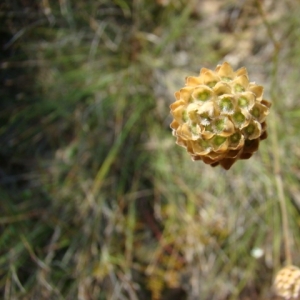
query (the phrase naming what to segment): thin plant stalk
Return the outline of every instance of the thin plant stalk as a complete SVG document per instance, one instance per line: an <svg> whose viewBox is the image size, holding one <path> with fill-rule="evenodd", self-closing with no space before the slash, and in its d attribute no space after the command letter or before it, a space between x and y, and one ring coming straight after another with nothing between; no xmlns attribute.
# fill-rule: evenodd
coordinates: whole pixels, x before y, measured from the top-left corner
<svg viewBox="0 0 300 300"><path fill-rule="evenodd" d="M276 186L282 219L282 227L284 242L284 247L286 262L287 266L292 264L292 259L290 247L291 247L290 232L288 221L288 215L286 201L284 191L284 186L282 178L281 166L279 148L277 127L275 117L270 120L272 146L274 158L274 171ZM274 33L270 24L267 19L266 14L264 10L260 0L256 1L260 15L267 30L268 35L274 47L273 60L272 58L273 67L272 71L271 92L271 97L273 102L277 103L277 88L278 84L277 80L278 66L278 61L280 49L280 44L275 37Z"/></svg>

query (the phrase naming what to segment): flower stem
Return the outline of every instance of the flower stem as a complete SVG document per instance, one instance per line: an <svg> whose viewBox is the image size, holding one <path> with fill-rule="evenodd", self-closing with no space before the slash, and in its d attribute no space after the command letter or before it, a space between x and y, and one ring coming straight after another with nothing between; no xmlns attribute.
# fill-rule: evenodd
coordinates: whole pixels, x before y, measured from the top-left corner
<svg viewBox="0 0 300 300"><path fill-rule="evenodd" d="M292 257L290 249L291 243L290 237L290 233L288 221L288 215L285 195L284 192L284 187L282 177L280 158L278 138L277 124L275 116L272 117L270 121L272 145L272 151L274 155L274 166L273 164L277 191L282 219L282 229L284 241L284 247L286 262L287 266L292 264ZM256 0L256 1L260 15L267 30L268 35L274 47L274 51L272 60L273 66L272 72L271 91L271 97L273 102L276 103L277 102L278 88L277 76L278 72L278 61L280 49L280 43L276 39L274 33L270 24L267 19L266 14L264 10L260 0Z"/></svg>

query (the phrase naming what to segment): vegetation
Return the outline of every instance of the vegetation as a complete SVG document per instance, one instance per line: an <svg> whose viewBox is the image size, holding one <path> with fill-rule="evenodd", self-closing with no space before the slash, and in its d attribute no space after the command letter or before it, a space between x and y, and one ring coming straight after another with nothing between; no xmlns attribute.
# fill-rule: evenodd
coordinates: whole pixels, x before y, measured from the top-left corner
<svg viewBox="0 0 300 300"><path fill-rule="evenodd" d="M279 200L286 200L290 233L289 251L294 264L300 266L299 252L300 248L300 152L299 131L300 121L299 84L300 44L299 21L300 3L290 0L277 1L153 0L49 1L21 0L5 0L0 5L1 42L0 69L0 290L3 299L131 299L179 299L276 299L272 290L273 276L286 261L282 228L282 213ZM272 102L267 140L261 142L259 150L250 160L238 162L228 171L191 161L185 150L177 146L169 128L172 119L168 107L174 100L173 93L183 86L185 77L197 75L201 67L213 68L222 61L229 61L235 68L246 66L251 80L265 86L265 98Z"/></svg>

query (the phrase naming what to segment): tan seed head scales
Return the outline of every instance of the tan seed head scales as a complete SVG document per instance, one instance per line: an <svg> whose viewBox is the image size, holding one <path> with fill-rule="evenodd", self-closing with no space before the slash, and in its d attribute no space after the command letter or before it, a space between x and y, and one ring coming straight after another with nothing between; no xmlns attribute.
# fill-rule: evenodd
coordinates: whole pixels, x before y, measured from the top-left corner
<svg viewBox="0 0 300 300"><path fill-rule="evenodd" d="M202 68L198 77L187 77L185 86L175 93L176 101L170 105L172 115L174 119L170 125L173 131L173 135L177 138L176 143L185 148L191 156L193 160L201 160L205 163L214 166L220 165L227 170L239 159L249 159L258 148L260 141L267 138L266 123L266 118L269 113L269 109L272 104L268 101L263 99L263 87L249 81L247 70L244 67L234 71L229 63L225 62L213 71L206 68Z"/></svg>

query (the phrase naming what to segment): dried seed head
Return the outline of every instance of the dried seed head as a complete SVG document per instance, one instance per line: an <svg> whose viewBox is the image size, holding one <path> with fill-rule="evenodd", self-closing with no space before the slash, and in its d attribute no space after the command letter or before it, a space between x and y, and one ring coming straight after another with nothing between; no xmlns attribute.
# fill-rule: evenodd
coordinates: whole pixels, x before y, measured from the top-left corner
<svg viewBox="0 0 300 300"><path fill-rule="evenodd" d="M294 266L290 265L280 270L276 276L274 284L274 288L278 296L280 296L287 300L295 299L299 297L300 293L300 269Z"/></svg>
<svg viewBox="0 0 300 300"><path fill-rule="evenodd" d="M199 77L188 77L186 80L186 86L175 93L176 101L169 106L174 119L171 124L173 131L173 135L177 137L177 144L187 149L193 160L201 160L205 163L214 166L221 165L223 168L228 170L237 159L249 159L258 148L259 142L267 137L266 126L266 118L269 113L271 103L263 99L263 87L249 81L246 68L242 68L236 71L233 70L229 63L225 62L219 66L213 71L202 67Z"/></svg>

